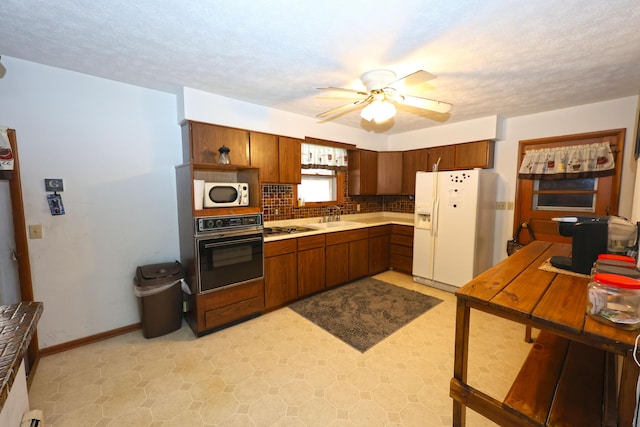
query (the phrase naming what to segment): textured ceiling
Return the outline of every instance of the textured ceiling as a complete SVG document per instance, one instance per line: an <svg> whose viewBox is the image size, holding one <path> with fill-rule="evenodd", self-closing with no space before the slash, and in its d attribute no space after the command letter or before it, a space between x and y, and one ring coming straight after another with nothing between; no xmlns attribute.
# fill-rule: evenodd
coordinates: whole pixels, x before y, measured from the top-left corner
<svg viewBox="0 0 640 427"><path fill-rule="evenodd" d="M344 94L320 91L315 88L329 86L363 89L359 76L370 69L389 68L402 77L422 68L438 76L427 85L409 89L412 94L453 103L453 110L446 115L402 107L394 120L377 128L360 119L357 109L333 118L333 122L376 132L397 133L492 115L510 117L639 94L640 86L640 2L636 0L543 0L529 1L509 0L399 1L359 0L286 1L206 0L58 0L54 1L4 0L0 3L0 54L150 88L176 93L184 86L311 117L350 101Z"/></svg>

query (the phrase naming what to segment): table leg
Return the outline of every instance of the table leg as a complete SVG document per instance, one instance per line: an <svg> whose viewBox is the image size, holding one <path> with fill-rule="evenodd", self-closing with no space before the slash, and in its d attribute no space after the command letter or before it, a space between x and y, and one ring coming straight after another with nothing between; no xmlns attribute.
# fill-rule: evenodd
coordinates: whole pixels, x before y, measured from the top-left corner
<svg viewBox="0 0 640 427"><path fill-rule="evenodd" d="M636 387L638 379L640 375L640 370L633 358L633 350L630 350L624 358L622 364L621 380L619 388L618 409L618 425L623 426L623 425L630 426L633 424L633 420L635 408L637 402L636 397Z"/></svg>
<svg viewBox="0 0 640 427"><path fill-rule="evenodd" d="M456 323L455 342L454 365L454 378L466 384L467 378L469 339L469 331L470 309L462 299L457 298ZM460 402L453 400L453 427L463 427L466 423L466 407Z"/></svg>

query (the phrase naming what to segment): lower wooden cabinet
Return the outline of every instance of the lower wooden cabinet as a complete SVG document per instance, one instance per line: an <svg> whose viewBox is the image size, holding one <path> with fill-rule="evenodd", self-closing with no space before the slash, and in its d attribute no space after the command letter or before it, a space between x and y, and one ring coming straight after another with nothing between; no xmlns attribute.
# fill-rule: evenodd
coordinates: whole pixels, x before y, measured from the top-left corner
<svg viewBox="0 0 640 427"><path fill-rule="evenodd" d="M389 257L390 253L390 243L391 225L385 225L383 226L372 227L369 229L368 274L371 275L377 274L389 269L390 265Z"/></svg>
<svg viewBox="0 0 640 427"><path fill-rule="evenodd" d="M349 281L368 276L369 256L369 242L367 238L349 242Z"/></svg>
<svg viewBox="0 0 640 427"><path fill-rule="evenodd" d="M325 288L325 234L317 235L299 238L297 240L297 267L298 283L297 287L298 297L306 296L320 291Z"/></svg>
<svg viewBox="0 0 640 427"><path fill-rule="evenodd" d="M260 279L255 281L208 293L189 296L189 310L186 316L187 321L194 332L198 336L217 328L261 313L264 307L264 281Z"/></svg>
<svg viewBox="0 0 640 427"><path fill-rule="evenodd" d="M368 229L361 229L329 233L326 236L326 287L330 287L350 281L368 275Z"/></svg>
<svg viewBox="0 0 640 427"><path fill-rule="evenodd" d="M393 224L391 229L390 248L390 266L395 270L409 274L412 274L413 254L413 227Z"/></svg>
<svg viewBox="0 0 640 427"><path fill-rule="evenodd" d="M268 309L284 305L294 300L298 297L297 288L297 255L296 238L265 243L264 275L265 281L265 308Z"/></svg>
<svg viewBox="0 0 640 427"><path fill-rule="evenodd" d="M327 245L325 252L326 259L325 270L326 268L325 283L327 288L335 286L339 284L346 283L349 279L349 245L347 241L346 243L338 243Z"/></svg>

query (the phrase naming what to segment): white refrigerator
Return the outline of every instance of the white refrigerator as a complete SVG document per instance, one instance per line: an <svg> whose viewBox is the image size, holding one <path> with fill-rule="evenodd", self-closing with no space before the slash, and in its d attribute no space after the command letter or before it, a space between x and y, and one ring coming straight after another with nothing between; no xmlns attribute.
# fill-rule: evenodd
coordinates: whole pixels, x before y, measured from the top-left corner
<svg viewBox="0 0 640 427"><path fill-rule="evenodd" d="M481 169L470 170L427 172L416 172L414 227L413 271L414 281L453 292L484 271L492 266L497 184L497 174Z"/></svg>

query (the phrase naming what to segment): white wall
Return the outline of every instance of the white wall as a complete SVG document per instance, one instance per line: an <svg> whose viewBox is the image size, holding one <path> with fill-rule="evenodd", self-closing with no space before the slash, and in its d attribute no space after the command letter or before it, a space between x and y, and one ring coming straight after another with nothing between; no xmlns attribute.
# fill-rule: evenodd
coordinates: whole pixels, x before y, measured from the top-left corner
<svg viewBox="0 0 640 427"><path fill-rule="evenodd" d="M43 348L140 322L137 301L131 292L136 265L179 260L174 166L181 163L181 136L176 121L176 97L172 95L2 56L7 72L0 82L0 124L16 129L21 169L26 224L43 224L43 240L28 240L35 299L44 303L44 311L38 328L39 346ZM46 201L43 178L64 178L63 200L67 215L51 217Z"/></svg>
<svg viewBox="0 0 640 427"><path fill-rule="evenodd" d="M420 148L456 144L484 140L497 139L499 134L499 127L500 123L497 116L490 116L484 118L442 125L391 136L389 137L388 146L388 150L408 150Z"/></svg>

